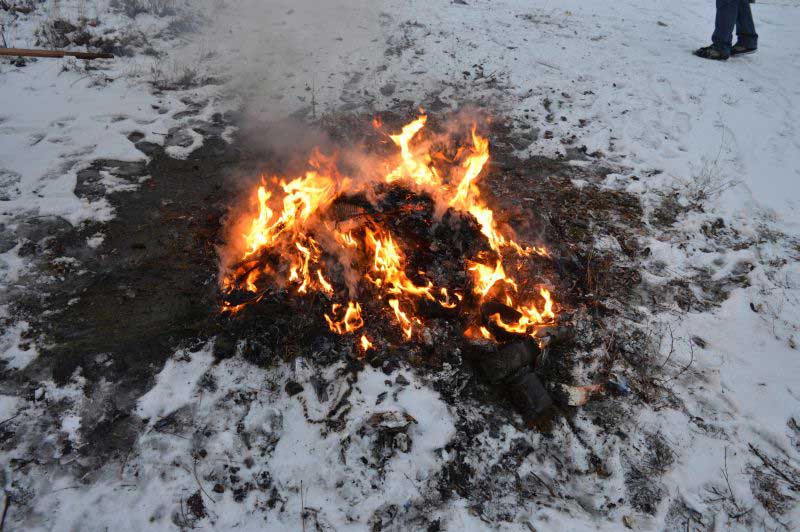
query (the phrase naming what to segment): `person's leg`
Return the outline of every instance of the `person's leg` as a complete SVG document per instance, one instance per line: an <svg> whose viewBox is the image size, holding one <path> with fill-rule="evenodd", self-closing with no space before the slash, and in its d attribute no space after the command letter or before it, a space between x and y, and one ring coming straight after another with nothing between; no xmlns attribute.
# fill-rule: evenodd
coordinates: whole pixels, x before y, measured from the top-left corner
<svg viewBox="0 0 800 532"><path fill-rule="evenodd" d="M748 49L757 49L758 36L756 32L753 19L749 0L739 0L736 26L737 36L737 42Z"/></svg>
<svg viewBox="0 0 800 532"><path fill-rule="evenodd" d="M715 47L726 54L730 54L732 45L733 31L738 17L739 5L742 0L716 0L716 11L715 30L712 37L712 41Z"/></svg>

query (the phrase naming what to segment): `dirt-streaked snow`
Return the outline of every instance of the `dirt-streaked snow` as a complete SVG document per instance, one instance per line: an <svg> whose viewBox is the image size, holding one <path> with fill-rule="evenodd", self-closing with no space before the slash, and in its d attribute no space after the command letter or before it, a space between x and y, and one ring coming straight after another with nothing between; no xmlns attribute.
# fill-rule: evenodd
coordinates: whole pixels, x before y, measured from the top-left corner
<svg viewBox="0 0 800 532"><path fill-rule="evenodd" d="M0 62L0 236L11 234L29 218L57 215L73 224L115 216L105 199L89 202L74 195L77 172L96 159L141 160L147 157L126 137L136 130L158 144L180 121L186 95L205 102L200 117L240 104L250 118L285 115L313 105L316 114L345 107L380 109L400 100L420 101L434 94L446 105L484 104L540 131L523 154L565 155L564 138L618 167L601 185L640 194L648 217L668 195L680 205L702 204L702 209L687 209L669 229L652 228L643 278L650 289L706 272L712 280L745 277L717 307L684 311L674 305L657 314L641 308L654 327L670 331L676 341L663 344L663 384L678 400L657 400L638 408L625 441L611 441L581 413L573 423L593 439L591 448L607 459L608 478L581 477L560 488L554 504L525 506L511 522L484 520L458 495L435 510L443 529L623 529L623 518L642 531L684 526L676 511L689 512L701 529L797 528L800 524L797 492L779 517L764 510L752 468L764 468L749 445L800 465L800 244L800 49L796 46L800 9L798 0L754 4L760 47L757 54L720 63L698 60L689 52L711 40L714 2L496 0L333 2L250 1L192 4L210 17L179 39L152 43L181 64L198 61L199 72L228 82L154 94L148 78L153 60L139 55L100 64L100 71L85 71L68 60L40 60L21 68ZM125 460L82 479L41 477L30 481L29 513L10 513L12 529L61 530L209 528L255 530L301 529L301 525L363 530L376 511L390 504L408 508L424 494L422 486L440 468L456 430L450 406L427 383L408 372L409 386L398 386L376 407L388 377L378 370L364 370L354 383L344 429L333 433L314 423L332 404L317 401L310 373L302 358L269 372L236 358L213 365L208 345L194 354L180 349L158 374L152 390L137 400L138 416L149 419ZM62 409L59 429L79 444L80 420L88 408L79 377L61 391L43 376L42 398L0 395L0 421L37 435L32 420L50 405ZM626 464L638 457L655 433L674 453L656 484L665 493L651 515L634 509L626 492ZM413 416L410 452L391 455L380 475L361 460L371 460L371 439L357 434L373 412L400 410ZM267 471L281 498L266 501L253 491L237 502L233 492L215 493L207 476L220 474L223 464L256 485ZM0 332L2 371L16 372L38 355L36 345L19 346L25 322ZM0 304L4 305L26 262L13 238L0 251ZM475 468L491 466L515 437L543 446L541 436L508 428L504 438L486 441L486 456ZM5 26L9 46L33 46L32 32L42 20L35 14ZM0 448L0 474L7 493L13 492L11 459L27 459L22 449ZM208 517L195 521L182 514L187 497L200 489ZM99 0L97 16L109 29L133 23ZM554 465L529 459L520 466L520 477L533 471L546 480L556 477ZM703 233L703 227L721 217L732 234L727 246ZM169 20L142 15L133 22L144 34L155 35ZM586 450L566 431L556 439L578 463ZM169 148L173 157L185 156L203 141L193 130L188 144ZM301 395L288 397L281 384L289 377L304 386ZM61 17L76 13L79 1L60 1ZM259 435L260 442L241 442L240 430ZM248 397L231 410L226 399L238 394ZM156 423L170 414L178 420L164 429ZM194 456L201 447L209 459ZM302 507L314 510L302 520Z"/></svg>

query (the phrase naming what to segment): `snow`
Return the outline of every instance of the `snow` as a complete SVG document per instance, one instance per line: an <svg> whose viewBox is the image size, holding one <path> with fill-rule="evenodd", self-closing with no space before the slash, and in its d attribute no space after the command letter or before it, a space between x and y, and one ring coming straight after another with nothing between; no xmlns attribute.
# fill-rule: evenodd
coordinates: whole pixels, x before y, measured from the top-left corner
<svg viewBox="0 0 800 532"><path fill-rule="evenodd" d="M0 337L0 359L12 369L23 369L39 356L36 347L29 342L24 341L22 336L29 328L29 324L23 321L18 321L3 333Z"/></svg>
<svg viewBox="0 0 800 532"><path fill-rule="evenodd" d="M0 183L5 183L10 197L3 202L0 223L8 223L20 214L62 217L74 225L86 220L108 220L114 215L104 198L93 202L76 197L73 192L77 172L96 159L135 161L147 158L126 137L133 132L143 133L145 141L162 144L167 131L178 123L169 110L180 111L187 106L180 101L186 95L180 90L153 95L149 73L154 61L133 57L117 57L113 60L102 60L86 63L69 58L34 61L19 69L4 62L0 66L0 92L5 102L14 102L0 110ZM101 24L97 29L113 34L133 29L154 36L169 20L138 16L132 29L129 20L111 9L107 0L92 2ZM38 26L50 20L52 15L36 11L29 17L19 18L7 24L6 39L11 47L36 48L33 36ZM58 12L64 18L76 21L86 0L61 0ZM151 45L165 45L155 37Z"/></svg>
<svg viewBox="0 0 800 532"><path fill-rule="evenodd" d="M400 409L415 417L418 422L410 432L413 443L411 453L393 458L386 466L386 479L353 476L358 460L342 463L339 457L343 437L353 438L352 457L369 456L368 443L355 433L374 411L374 390L382 387L387 376L377 370L369 370L359 376L352 399L353 409L343 433L321 434L321 426L306 423L299 399L268 390L267 383L277 379L284 370L272 371L254 368L240 359L229 359L211 367L204 365L204 350L193 354L196 362L184 361L185 353L176 354L159 375L157 386L140 401L141 414L167 415L182 407L192 409L193 424L216 430L202 445L208 455L201 461L191 463L192 441L154 429L141 437L125 465L120 485L119 472L67 497L62 492L67 483L58 481L40 495L39 506L52 510L38 529L79 526L95 529L119 524L118 508L136 508L135 513L125 514L126 526L134 530L142 526L169 529L168 523L163 518L177 494L184 498L198 489L197 479L205 479L219 471L223 464L239 465L243 479L255 478L260 471L268 471L274 484L291 498L283 503L286 509L275 521L271 516L265 524L269 529L300 528L300 488L302 482L305 505L319 509L337 530L358 530L362 527L350 519L370 515L375 508L387 503L403 504L419 495L414 483L422 483L441 461L434 452L447 442L453 433L453 423L445 404L410 374L408 386L382 404L382 410ZM230 491L209 495L205 502L218 528L263 529L264 523L233 501ZM257 437L251 441L252 449L243 448L240 438L235 438L238 412L230 412L225 396L238 393L250 394L252 398L243 417L246 430ZM217 392L182 385L187 374L197 375L202 365L204 373L217 383ZM272 455L259 456L257 450L275 434L281 437ZM315 402L307 382L302 397L310 404ZM242 464L242 458L249 455L256 459L252 468ZM175 383L181 391L169 396L167 382ZM350 491L334 489L341 482L354 483ZM251 496L245 502L246 507L258 506L258 500ZM371 483L380 483L386 489L377 491L370 487ZM161 464L173 463L175 468L163 469ZM156 395L163 399L159 408ZM211 485L204 481L207 493ZM177 370L183 375L175 380Z"/></svg>
<svg viewBox="0 0 800 532"><path fill-rule="evenodd" d="M15 396L0 395L0 420L4 421L10 418L16 414L17 409L19 402L18 398L14 397Z"/></svg>
<svg viewBox="0 0 800 532"><path fill-rule="evenodd" d="M800 420L800 356L800 271L797 248L800 218L800 51L795 44L800 0L753 5L760 38L759 53L719 64L695 59L689 51L708 42L714 15L713 1L693 0L677 3L635 0L600 2L520 0L307 2L198 2L211 21L177 43L152 42L179 64L196 63L203 74L228 81L187 91L154 92L147 76L154 61L137 56L101 63L94 72L71 60L39 60L21 68L0 62L0 100L7 103L0 111L0 224L11 229L30 217L59 216L72 224L113 219L114 213L105 198L90 202L73 194L78 172L98 158L131 161L147 159L127 137L136 130L160 145L169 130L186 123L172 112L187 109L186 93L206 102L195 120L240 105L251 120L284 116L314 105L316 114L365 100L376 110L403 99L419 102L433 94L449 106L473 101L500 110L515 123L552 131L552 139L540 134L521 155L567 155L561 140L570 137L616 167L602 185L639 194L649 214L664 195L675 194L684 207L702 198L703 212L687 213L670 229L648 238L644 280L652 288L710 269L712 280L723 282L748 264L746 285L735 285L718 308L646 316L678 339L673 354L663 345L667 385L679 400L642 407L631 420L630 446L607 443L587 419L577 416L575 425L596 437L595 450L608 456L609 479L575 478L564 490L582 500L524 507L514 523L486 523L458 496L435 512L446 530L514 529L620 530L625 515L641 530L668 529L669 497L649 516L622 502L611 520L590 509L625 496L624 461L636 456L648 434L658 434L675 452L674 462L657 484L720 527L747 528L709 498L710 488L729 489L742 508L757 508L750 466L760 466L748 449L749 444L799 460L797 441L788 420ZM98 529L175 529L187 497L223 478L222 464L239 466L248 480L267 470L285 498L283 512L268 512L254 491L237 503L230 491L202 495L210 514L199 525L221 529L297 529L310 522L299 515L302 505L315 508L325 527L359 531L385 503L402 507L418 499L447 456L446 445L456 436L455 415L428 382L403 369L409 386L393 386L381 405L374 404L392 377L368 368L354 381L346 423L340 434L308 420L322 418L342 391L341 367L327 368L331 399L320 401L310 380L314 370L301 359L269 369L253 367L238 356L213 364L211 341L194 353L178 348L137 403L136 416L149 420L125 462L104 468L78 490L68 474L39 483L29 530ZM59 401L69 402L51 436L81 442L82 377L65 387L46 380L30 398L0 395L0 423L21 410L34 414ZM371 440L358 432L375 412L403 411L417 420L409 428L411 450L391 456L381 477L358 460L370 458ZM1 333L0 352L4 370L23 371L39 357L36 343L23 346L27 324L18 320ZM26 264L17 244L0 254L1 304ZM7 26L9 46L33 46L33 30L42 21L34 15ZM746 247L725 246L702 235L702 224L720 217ZM472 464L477 468L491 465L516 436L542 445L538 437L508 429L503 443L485 440L486 456ZM588 452L568 432L560 437L566 460L587 470ZM533 472L553 485L560 476L553 465L530 458L520 466L520 478ZM103 27L120 28L132 23L100 1L96 8ZM171 157L185 158L202 143L202 136L189 129L190 145L166 148ZM134 26L153 37L168 19L139 15ZM125 192L138 186L103 173L108 191ZM156 426L167 417L178 418L187 436ZM783 517L787 529L798 526L800 511L795 503ZM281 388L290 377L305 389L291 398ZM239 438L239 421L257 449L270 449L259 456ZM757 511L760 520L751 525L778 528L780 523ZM69 15L80 3L62 0L60 11ZM103 245L102 231L87 240L92 249ZM234 394L248 398L234 409L226 399ZM619 249L619 242L606 238L597 247ZM462 75L479 64L485 76ZM199 445L209 454L202 461L195 458ZM379 90L390 85L396 87L388 97ZM3 458L23 456L2 449Z"/></svg>
<svg viewBox="0 0 800 532"><path fill-rule="evenodd" d="M16 105L4 110L4 121L0 136L0 157L4 171L20 177L15 195L4 206L4 214L35 211L40 215L60 216L74 224L90 218L108 219L113 215L104 201L91 203L76 197L73 192L76 181L75 175L83 163L98 158L136 160L144 158L124 136L131 131L145 126L152 131L162 127L164 120L150 107L151 97L144 89L135 90L123 83L114 84L110 87L95 87L92 79L83 79L76 73L60 74L61 63L40 61L23 69L6 71L0 79L0 91ZM16 157L17 153L25 153L26 157Z"/></svg>
<svg viewBox="0 0 800 532"><path fill-rule="evenodd" d="M98 248L104 241L105 237L102 233L96 233L87 239L87 245L94 249Z"/></svg>
<svg viewBox="0 0 800 532"><path fill-rule="evenodd" d="M193 398L198 381L206 371L213 361L212 353L213 343L208 343L199 351L192 353L184 351L177 353L176 357L169 360L159 374L155 384L152 389L139 399L137 412L143 419L149 419L152 426L158 419L169 415L190 402Z"/></svg>

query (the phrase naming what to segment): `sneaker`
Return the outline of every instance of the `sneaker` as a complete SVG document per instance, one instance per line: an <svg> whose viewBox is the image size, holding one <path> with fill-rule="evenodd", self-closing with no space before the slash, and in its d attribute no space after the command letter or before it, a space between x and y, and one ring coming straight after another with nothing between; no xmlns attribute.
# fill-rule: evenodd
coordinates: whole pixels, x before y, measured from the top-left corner
<svg viewBox="0 0 800 532"><path fill-rule="evenodd" d="M731 52L731 56L752 54L756 52L757 48L749 48L738 43L732 46Z"/></svg>
<svg viewBox="0 0 800 532"><path fill-rule="evenodd" d="M730 55L721 51L717 48L712 45L706 47L700 48L694 51L694 55L706 59L724 61L728 59Z"/></svg>

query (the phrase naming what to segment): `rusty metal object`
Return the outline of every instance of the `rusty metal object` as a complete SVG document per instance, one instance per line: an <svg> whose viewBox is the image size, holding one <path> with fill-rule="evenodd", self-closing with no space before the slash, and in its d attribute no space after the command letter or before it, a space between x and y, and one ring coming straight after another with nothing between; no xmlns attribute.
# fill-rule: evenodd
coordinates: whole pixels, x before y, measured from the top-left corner
<svg viewBox="0 0 800 532"><path fill-rule="evenodd" d="M57 58L62 58L68 56L86 60L99 59L108 59L115 58L113 54L107 53L83 52L60 50L23 49L19 48L0 48L0 56L34 57Z"/></svg>

